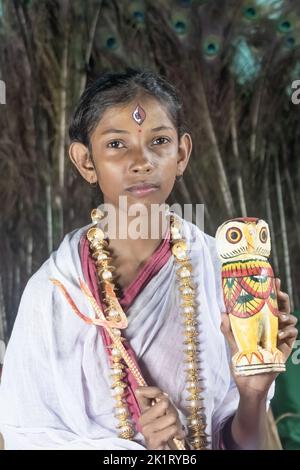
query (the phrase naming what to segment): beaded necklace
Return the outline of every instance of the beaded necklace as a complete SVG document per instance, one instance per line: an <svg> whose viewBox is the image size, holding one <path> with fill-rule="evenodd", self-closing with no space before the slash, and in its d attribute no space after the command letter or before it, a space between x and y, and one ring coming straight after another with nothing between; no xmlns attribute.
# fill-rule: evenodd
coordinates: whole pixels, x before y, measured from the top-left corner
<svg viewBox="0 0 300 470"><path fill-rule="evenodd" d="M123 344L125 340L120 331L127 327L127 318L115 294L116 287L113 281L113 273L115 269L111 264L111 258L109 250L109 242L105 237L99 223L105 215L98 209L93 209L91 214L93 225L87 232L90 250L95 263L98 280L104 296L106 323L110 325L109 333L113 343L110 357L113 395L116 403L115 412L118 423L119 437L126 439L133 439L135 432L126 399L126 365L136 379L139 385L147 385L136 366L129 356ZM188 396L187 401L187 407L189 411L188 422L191 449L202 450L208 447L208 437L205 431L206 426L205 411L202 396L202 389L199 382L198 326L195 299L195 287L192 281L192 265L187 253L187 245L182 235L182 225L180 220L170 213L170 228L172 251L178 268L176 272L181 304L180 306L183 318L184 352L184 358ZM181 441L174 440L178 448L183 449ZM94 299L89 298L92 304ZM85 294L90 297L90 292ZM95 311L97 306L93 305Z"/></svg>

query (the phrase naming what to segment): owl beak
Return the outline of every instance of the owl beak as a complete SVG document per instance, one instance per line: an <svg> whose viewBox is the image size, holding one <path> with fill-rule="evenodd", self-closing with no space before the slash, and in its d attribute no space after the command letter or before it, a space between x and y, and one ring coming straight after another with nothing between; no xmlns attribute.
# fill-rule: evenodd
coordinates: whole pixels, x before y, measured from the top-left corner
<svg viewBox="0 0 300 470"><path fill-rule="evenodd" d="M249 253L253 253L255 248L255 242L254 238L255 232L251 225L248 227L246 227L245 232L245 237L248 245L248 249Z"/></svg>

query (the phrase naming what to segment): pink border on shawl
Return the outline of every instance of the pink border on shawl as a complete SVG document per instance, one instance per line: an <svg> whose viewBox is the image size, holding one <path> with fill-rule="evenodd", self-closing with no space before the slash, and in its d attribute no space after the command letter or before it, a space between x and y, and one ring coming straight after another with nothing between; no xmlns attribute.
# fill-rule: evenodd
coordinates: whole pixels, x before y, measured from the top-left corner
<svg viewBox="0 0 300 470"><path fill-rule="evenodd" d="M137 276L124 291L122 298L119 301L125 313L136 297L165 264L171 256L170 235L170 229L160 245L151 256ZM90 289L98 304L103 308L102 297L101 291L99 287L96 273L95 264L90 254L88 241L85 232L80 239L80 256L84 277ZM140 415L140 409L134 392L138 386L136 380L128 368L126 369L128 382L127 393L126 397L130 412L139 432L138 419ZM110 347L112 342L106 331L102 328L100 330L105 346L110 356ZM134 352L126 340L123 345L139 370L137 359Z"/></svg>

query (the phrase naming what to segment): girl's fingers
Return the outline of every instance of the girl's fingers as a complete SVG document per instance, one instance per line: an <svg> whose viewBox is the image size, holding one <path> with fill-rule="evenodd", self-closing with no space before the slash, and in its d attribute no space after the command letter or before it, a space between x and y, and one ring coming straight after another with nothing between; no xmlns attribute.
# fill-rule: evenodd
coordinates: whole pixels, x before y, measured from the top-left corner
<svg viewBox="0 0 300 470"><path fill-rule="evenodd" d="M236 353L238 350L234 336L232 331L231 328L229 316L227 313L222 313L221 320L221 330L223 334L228 342L231 350L232 355Z"/></svg>
<svg viewBox="0 0 300 470"><path fill-rule="evenodd" d="M276 292L277 296L277 300L279 311L289 314L290 312L290 304L289 297L287 293L281 291L280 288L281 284L281 280L278 278L275 279Z"/></svg>
<svg viewBox="0 0 300 470"><path fill-rule="evenodd" d="M294 326L297 324L298 318L293 315L289 315L283 312L279 312L279 319L278 317L279 323L279 329L283 329L288 326Z"/></svg>
<svg viewBox="0 0 300 470"><path fill-rule="evenodd" d="M158 388L156 387L141 386L136 389L135 394L139 404L142 413L151 407L152 405L153 400L163 398L164 396L163 392Z"/></svg>
<svg viewBox="0 0 300 470"><path fill-rule="evenodd" d="M161 431L153 433L149 438L148 441L148 448L151 450L155 450L166 444L167 442L175 437L179 439L183 439L184 435L183 431L179 430L177 425L172 425L172 426L165 429Z"/></svg>
<svg viewBox="0 0 300 470"><path fill-rule="evenodd" d="M298 332L298 330L293 326L289 326L283 330L279 330L278 335L278 337L280 341L285 340L285 342L288 342L286 341L287 339L291 339L295 340L297 336Z"/></svg>
<svg viewBox="0 0 300 470"><path fill-rule="evenodd" d="M275 285L277 293L279 290L280 292L281 284L281 279L279 278L275 278Z"/></svg>
<svg viewBox="0 0 300 470"><path fill-rule="evenodd" d="M280 330L278 333L278 346L277 344L278 349L282 352L285 362L286 361L290 355L298 333L297 329L294 327L289 327L284 330Z"/></svg>
<svg viewBox="0 0 300 470"><path fill-rule="evenodd" d="M160 401L156 403L152 406L147 409L140 417L139 422L141 427L143 427L151 423L158 418L159 418L166 415L169 405L169 401L165 398L167 397L162 397Z"/></svg>
<svg viewBox="0 0 300 470"><path fill-rule="evenodd" d="M143 426L142 431L143 429L143 434L148 435L149 435L153 432L158 432L163 430L173 425L178 423L177 415L175 413L165 415L154 420Z"/></svg>
<svg viewBox="0 0 300 470"><path fill-rule="evenodd" d="M283 312L287 314L290 314L290 302L288 294L280 291L277 296L277 300L279 311Z"/></svg>
<svg viewBox="0 0 300 470"><path fill-rule="evenodd" d="M157 387L145 386L139 386L138 388L137 386L135 393L136 393L138 397L143 397L151 399L152 398L153 399L164 393Z"/></svg>
<svg viewBox="0 0 300 470"><path fill-rule="evenodd" d="M158 418L168 416L168 422L174 422L179 421L179 417L176 409L170 401L165 394L158 396L157 402L152 402L152 406L147 409L140 417L140 425L144 427L150 423L151 423L158 419Z"/></svg>

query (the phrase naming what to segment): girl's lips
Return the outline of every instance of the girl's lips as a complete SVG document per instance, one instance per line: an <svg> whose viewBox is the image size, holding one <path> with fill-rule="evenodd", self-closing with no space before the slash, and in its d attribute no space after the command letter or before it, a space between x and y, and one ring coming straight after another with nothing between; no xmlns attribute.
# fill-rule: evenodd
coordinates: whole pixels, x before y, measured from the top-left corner
<svg viewBox="0 0 300 470"><path fill-rule="evenodd" d="M137 197L141 197L150 193L158 190L158 187L156 186L147 186L143 187L135 187L128 189L129 192Z"/></svg>

